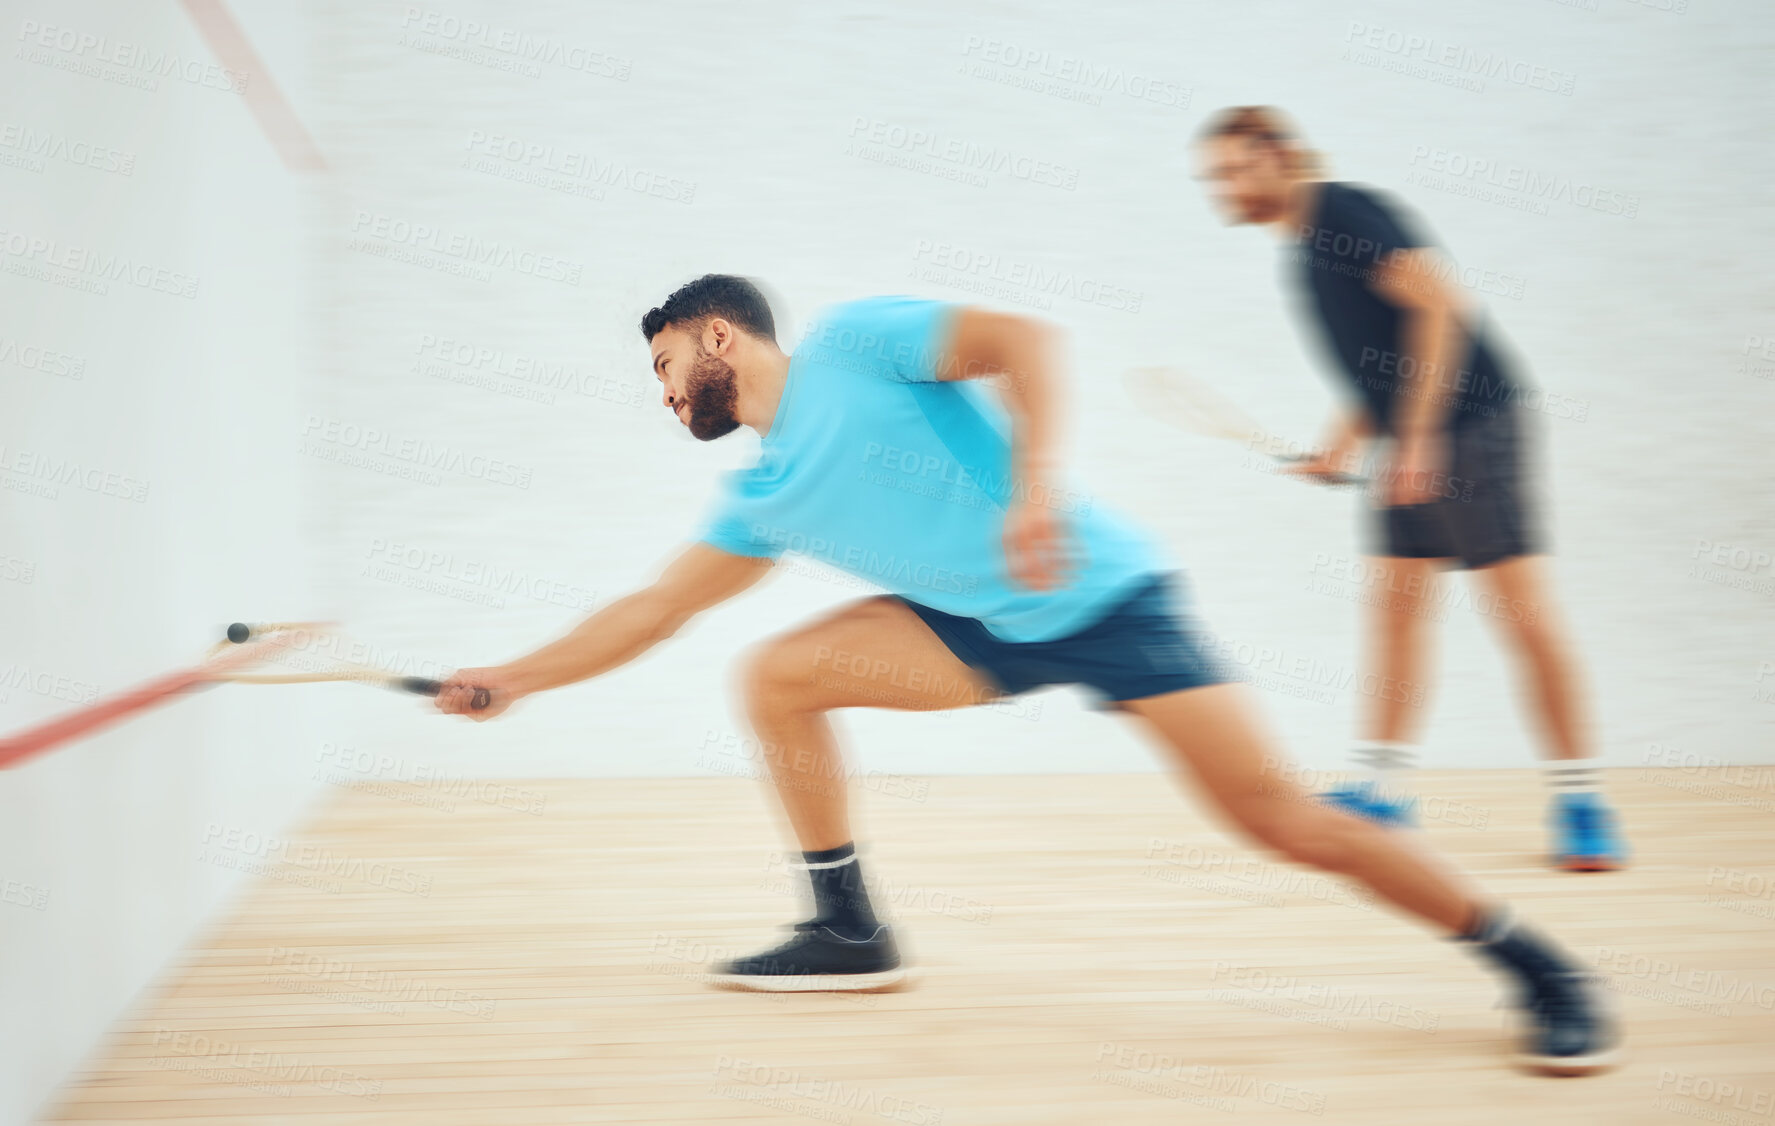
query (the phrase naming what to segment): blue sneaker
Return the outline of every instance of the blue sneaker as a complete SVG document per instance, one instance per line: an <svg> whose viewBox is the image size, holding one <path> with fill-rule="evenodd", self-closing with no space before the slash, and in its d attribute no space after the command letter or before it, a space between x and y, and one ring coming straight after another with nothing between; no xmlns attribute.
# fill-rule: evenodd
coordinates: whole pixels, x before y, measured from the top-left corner
<svg viewBox="0 0 1775 1126"><path fill-rule="evenodd" d="M1556 796L1550 819L1555 842L1554 860L1557 867L1570 871L1610 871L1623 867L1626 861L1627 849L1617 830L1614 813L1597 794L1589 792L1560 794Z"/></svg>
<svg viewBox="0 0 1775 1126"><path fill-rule="evenodd" d="M1409 827L1415 824L1414 812L1415 798L1388 798L1379 793L1375 784L1368 780L1344 785L1322 793L1320 799L1349 813L1366 818L1388 827Z"/></svg>

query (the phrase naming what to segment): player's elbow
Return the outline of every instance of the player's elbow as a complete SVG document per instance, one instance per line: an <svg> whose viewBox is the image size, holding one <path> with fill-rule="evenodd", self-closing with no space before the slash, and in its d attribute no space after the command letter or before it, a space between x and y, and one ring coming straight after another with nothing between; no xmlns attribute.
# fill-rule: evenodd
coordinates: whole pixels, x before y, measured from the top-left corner
<svg viewBox="0 0 1775 1126"><path fill-rule="evenodd" d="M996 314L1000 321L996 342L1001 353L1030 366L1046 366L1042 362L1057 353L1063 345L1064 331L1055 323L1039 318L1015 314Z"/></svg>
<svg viewBox="0 0 1775 1126"><path fill-rule="evenodd" d="M1430 290L1420 307L1421 311L1439 319L1455 320L1464 317L1468 308L1466 301L1455 287L1439 280Z"/></svg>
<svg viewBox="0 0 1775 1126"><path fill-rule="evenodd" d="M683 604L657 588L648 588L629 595L620 604L626 633L632 636L640 649L650 648L673 637L694 617L696 608Z"/></svg>
<svg viewBox="0 0 1775 1126"><path fill-rule="evenodd" d="M962 314L956 333L956 348L960 378L1013 377L1018 385L1037 377L1049 367L1049 359L1061 348L1063 337L1059 326L1040 318L968 307Z"/></svg>
<svg viewBox="0 0 1775 1126"><path fill-rule="evenodd" d="M644 633L644 638L649 646L656 645L674 637L689 623L696 613L695 609L676 607L657 613L648 619Z"/></svg>

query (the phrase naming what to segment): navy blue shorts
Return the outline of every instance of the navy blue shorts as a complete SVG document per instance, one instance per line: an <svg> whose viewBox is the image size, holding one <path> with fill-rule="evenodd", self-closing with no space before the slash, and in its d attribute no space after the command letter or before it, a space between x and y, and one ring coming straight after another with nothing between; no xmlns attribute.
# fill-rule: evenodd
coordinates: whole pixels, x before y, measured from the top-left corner
<svg viewBox="0 0 1775 1126"><path fill-rule="evenodd" d="M1377 500L1373 510L1375 553L1385 557L1445 560L1467 570L1545 551L1527 468L1528 444L1522 431L1529 420L1512 404L1495 415L1471 420L1453 428L1449 439L1451 462L1446 491L1437 499L1418 505L1391 507Z"/></svg>
<svg viewBox="0 0 1775 1126"><path fill-rule="evenodd" d="M978 619L950 615L899 596L893 596L914 611L959 659L981 674L1008 697L1049 685L1080 684L1100 696L1093 706L1112 710L1116 703L1233 681L1214 658L1212 640L1184 605L1185 580L1180 572L1161 572L1141 581L1101 619L1079 632L1047 642L1011 642L993 636Z"/></svg>

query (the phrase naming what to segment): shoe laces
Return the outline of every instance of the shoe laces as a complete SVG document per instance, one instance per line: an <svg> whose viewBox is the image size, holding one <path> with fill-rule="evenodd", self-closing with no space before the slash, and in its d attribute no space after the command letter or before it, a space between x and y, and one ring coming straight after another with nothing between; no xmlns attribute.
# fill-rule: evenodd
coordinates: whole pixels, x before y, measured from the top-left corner
<svg viewBox="0 0 1775 1126"><path fill-rule="evenodd" d="M1564 810L1568 824L1574 833L1588 840L1599 834L1602 812L1595 804L1586 801L1569 803Z"/></svg>
<svg viewBox="0 0 1775 1126"><path fill-rule="evenodd" d="M814 941L816 931L823 928L824 924L815 920L808 920L794 924L791 936L778 946L768 952L769 956L781 956L794 952Z"/></svg>
<svg viewBox="0 0 1775 1126"><path fill-rule="evenodd" d="M1587 977L1580 972L1562 971L1542 974L1531 981L1523 1004L1543 1027L1569 1023L1574 1018L1590 1016L1591 1007L1586 993Z"/></svg>

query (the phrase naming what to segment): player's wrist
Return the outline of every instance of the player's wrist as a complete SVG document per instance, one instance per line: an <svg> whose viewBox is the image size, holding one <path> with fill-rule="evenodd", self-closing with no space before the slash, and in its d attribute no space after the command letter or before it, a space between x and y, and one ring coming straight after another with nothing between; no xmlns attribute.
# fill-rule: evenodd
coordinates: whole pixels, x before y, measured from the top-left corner
<svg viewBox="0 0 1775 1126"><path fill-rule="evenodd" d="M1011 506L1026 505L1032 508L1057 508L1066 491L1062 485L1062 473L1058 463L1045 457L1024 462L1013 461Z"/></svg>
<svg viewBox="0 0 1775 1126"><path fill-rule="evenodd" d="M516 661L494 669L496 683L493 687L508 697L515 699L546 689L548 685L541 671L527 665L521 661Z"/></svg>
<svg viewBox="0 0 1775 1126"><path fill-rule="evenodd" d="M1042 451L1013 452L1012 463L1013 477L1019 481L1049 481L1059 476L1060 471L1059 459L1050 452Z"/></svg>

